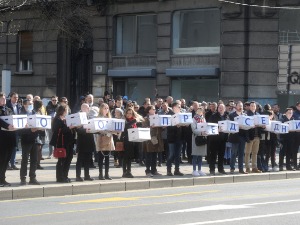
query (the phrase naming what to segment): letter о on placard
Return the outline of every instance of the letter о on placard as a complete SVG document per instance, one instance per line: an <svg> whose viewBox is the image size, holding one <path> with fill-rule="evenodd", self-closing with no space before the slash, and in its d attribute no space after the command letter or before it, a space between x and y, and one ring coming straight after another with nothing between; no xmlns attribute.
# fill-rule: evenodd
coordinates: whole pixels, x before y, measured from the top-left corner
<svg viewBox="0 0 300 225"><path fill-rule="evenodd" d="M99 120L97 124L99 129L102 130L106 127L107 121L101 120Z"/></svg>
<svg viewBox="0 0 300 225"><path fill-rule="evenodd" d="M45 118L40 118L40 125L43 127L47 127L48 123L47 119Z"/></svg>

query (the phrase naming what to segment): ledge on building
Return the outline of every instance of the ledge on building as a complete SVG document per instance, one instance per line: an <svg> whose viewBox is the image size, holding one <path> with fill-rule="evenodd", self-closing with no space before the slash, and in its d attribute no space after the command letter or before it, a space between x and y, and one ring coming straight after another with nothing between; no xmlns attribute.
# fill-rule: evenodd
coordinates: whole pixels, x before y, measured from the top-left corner
<svg viewBox="0 0 300 225"><path fill-rule="evenodd" d="M156 69L148 68L143 68L127 69L123 68L125 69L109 69L108 72L108 76L111 77L156 77Z"/></svg>
<svg viewBox="0 0 300 225"><path fill-rule="evenodd" d="M19 72L14 72L14 75L33 75L33 71L17 71Z"/></svg>
<svg viewBox="0 0 300 225"><path fill-rule="evenodd" d="M166 69L166 76L171 77L188 76L193 77L197 76L210 77L218 77L220 72L219 68L215 67L201 67L199 68L170 68Z"/></svg>

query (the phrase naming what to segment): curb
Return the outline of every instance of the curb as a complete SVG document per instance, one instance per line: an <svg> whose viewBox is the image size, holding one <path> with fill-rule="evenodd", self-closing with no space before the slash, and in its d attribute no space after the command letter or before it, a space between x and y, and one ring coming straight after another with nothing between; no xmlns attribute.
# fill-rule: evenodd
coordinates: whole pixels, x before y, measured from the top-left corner
<svg viewBox="0 0 300 225"><path fill-rule="evenodd" d="M79 184L75 183L57 186L48 186L16 188L7 188L0 189L0 201L7 200L25 199L57 196L74 195L98 193L118 192L122 191L141 190L160 188L180 187L187 186L196 186L218 184L234 183L258 181L276 180L293 179L300 178L300 172L281 172L277 173L270 173L243 175L226 175L210 177L211 176L203 177L176 178L168 179L160 179L154 180L154 179L135 181L137 180L115 182Z"/></svg>

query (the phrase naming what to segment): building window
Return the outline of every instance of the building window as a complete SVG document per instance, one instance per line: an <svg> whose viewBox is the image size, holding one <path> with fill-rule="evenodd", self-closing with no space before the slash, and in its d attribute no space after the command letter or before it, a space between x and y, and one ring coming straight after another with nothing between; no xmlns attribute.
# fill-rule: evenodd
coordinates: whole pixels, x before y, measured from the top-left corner
<svg viewBox="0 0 300 225"><path fill-rule="evenodd" d="M199 102L205 101L209 102L213 101L217 101L219 98L219 80L217 79L189 79L185 80L172 80L172 87L171 94L175 100L176 99L185 98L187 102L194 100L201 101Z"/></svg>
<svg viewBox="0 0 300 225"><path fill-rule="evenodd" d="M116 51L117 55L125 55L146 54L156 54L157 46L156 47L157 39L157 20L156 15L136 15L132 16L122 16L117 18L117 24Z"/></svg>
<svg viewBox="0 0 300 225"><path fill-rule="evenodd" d="M199 55L212 54L220 54L220 10L212 8L213 9L202 9L192 10L176 11L173 16L173 54L195 54Z"/></svg>
<svg viewBox="0 0 300 225"><path fill-rule="evenodd" d="M33 49L33 41L32 32L24 31L23 32L19 32L19 72L30 71L32 71L32 67Z"/></svg>
<svg viewBox="0 0 300 225"><path fill-rule="evenodd" d="M279 14L279 44L299 44L300 42L300 20L294 18L299 18L300 14L300 10L290 10L280 9Z"/></svg>

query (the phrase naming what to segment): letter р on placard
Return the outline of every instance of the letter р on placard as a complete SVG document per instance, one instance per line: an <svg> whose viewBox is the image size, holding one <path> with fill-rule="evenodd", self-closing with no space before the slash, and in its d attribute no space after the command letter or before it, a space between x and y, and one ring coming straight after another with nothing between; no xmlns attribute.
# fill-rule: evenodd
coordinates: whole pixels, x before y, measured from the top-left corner
<svg viewBox="0 0 300 225"><path fill-rule="evenodd" d="M188 119L188 115L183 115L184 121L185 123Z"/></svg>

